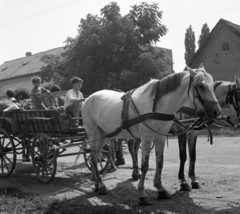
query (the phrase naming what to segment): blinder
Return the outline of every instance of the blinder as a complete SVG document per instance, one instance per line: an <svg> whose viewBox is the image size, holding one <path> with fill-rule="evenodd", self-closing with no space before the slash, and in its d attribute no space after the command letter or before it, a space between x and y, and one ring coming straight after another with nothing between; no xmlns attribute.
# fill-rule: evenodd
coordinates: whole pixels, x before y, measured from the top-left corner
<svg viewBox="0 0 240 214"><path fill-rule="evenodd" d="M193 101L195 109L197 109L196 103L195 100L197 98L203 107L206 112L207 116L209 116L207 111L206 110L206 106L208 106L210 104L218 104L218 102L214 101L207 100L202 98L197 88L198 85L197 85L193 87Z"/></svg>

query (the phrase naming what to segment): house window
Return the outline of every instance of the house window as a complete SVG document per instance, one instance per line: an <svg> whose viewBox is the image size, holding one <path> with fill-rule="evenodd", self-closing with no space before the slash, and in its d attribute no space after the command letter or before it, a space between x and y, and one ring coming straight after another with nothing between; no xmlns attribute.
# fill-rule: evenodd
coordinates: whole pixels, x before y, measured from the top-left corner
<svg viewBox="0 0 240 214"><path fill-rule="evenodd" d="M222 45L222 50L223 52L227 52L230 51L230 46L229 42L223 42Z"/></svg>

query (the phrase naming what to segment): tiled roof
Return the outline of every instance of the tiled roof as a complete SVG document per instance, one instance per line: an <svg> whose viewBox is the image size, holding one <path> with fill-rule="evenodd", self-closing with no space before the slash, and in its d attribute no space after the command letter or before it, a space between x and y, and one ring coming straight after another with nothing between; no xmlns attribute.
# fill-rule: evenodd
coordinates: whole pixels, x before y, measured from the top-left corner
<svg viewBox="0 0 240 214"><path fill-rule="evenodd" d="M228 28L238 36L240 37L240 25L235 24L229 21L222 19L221 18L215 26L210 33L208 38L204 44L198 49L191 60L189 64L190 67L205 48L208 44L211 39L218 31L218 29L223 27L224 26L228 27Z"/></svg>
<svg viewBox="0 0 240 214"><path fill-rule="evenodd" d="M45 64L44 63L40 61L42 56L46 54L60 55L64 50L63 46L58 48L55 48L50 50L34 54L30 56L28 56L13 60L4 62L0 67L0 82L1 80L10 79L16 77L24 76L29 74L33 74L39 72L41 67Z"/></svg>

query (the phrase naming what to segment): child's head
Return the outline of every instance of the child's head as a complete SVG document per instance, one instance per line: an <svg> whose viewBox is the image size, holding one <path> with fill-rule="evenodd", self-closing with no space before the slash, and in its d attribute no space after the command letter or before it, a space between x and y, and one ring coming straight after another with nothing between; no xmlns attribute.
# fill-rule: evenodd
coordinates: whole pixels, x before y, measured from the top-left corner
<svg viewBox="0 0 240 214"><path fill-rule="evenodd" d="M15 95L15 94L14 90L10 89L6 91L6 95L10 98L14 97Z"/></svg>
<svg viewBox="0 0 240 214"><path fill-rule="evenodd" d="M57 85L53 85L50 90L52 92L61 91L61 88Z"/></svg>
<svg viewBox="0 0 240 214"><path fill-rule="evenodd" d="M77 89L75 90L80 90L82 86L83 82L84 81L80 78L75 76L69 81L72 83L73 88Z"/></svg>
<svg viewBox="0 0 240 214"><path fill-rule="evenodd" d="M35 87L39 87L41 83L41 81L42 81L40 77L36 76L33 76L31 79L33 84Z"/></svg>

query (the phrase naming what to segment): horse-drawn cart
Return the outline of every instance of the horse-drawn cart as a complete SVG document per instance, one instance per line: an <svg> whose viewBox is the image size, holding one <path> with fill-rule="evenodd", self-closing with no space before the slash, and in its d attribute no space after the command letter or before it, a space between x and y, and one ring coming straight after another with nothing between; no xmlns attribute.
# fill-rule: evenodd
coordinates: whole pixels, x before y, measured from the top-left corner
<svg viewBox="0 0 240 214"><path fill-rule="evenodd" d="M60 113L56 110L29 110L15 109L8 112L6 112L4 116L0 117L0 177L6 177L12 174L15 168L17 160L20 160L22 154L23 161L29 161L31 160L36 173L39 180L45 183L49 182L54 178L57 167L57 158L76 155L78 159L79 155L83 154L86 165L90 170L90 148L84 127L79 127L75 128L71 126L73 120L81 120L81 118L74 118ZM98 166L101 173L105 171L109 163L109 157L111 154L111 148L107 144L102 151ZM76 147L75 153L67 153L67 148L71 147Z"/></svg>

